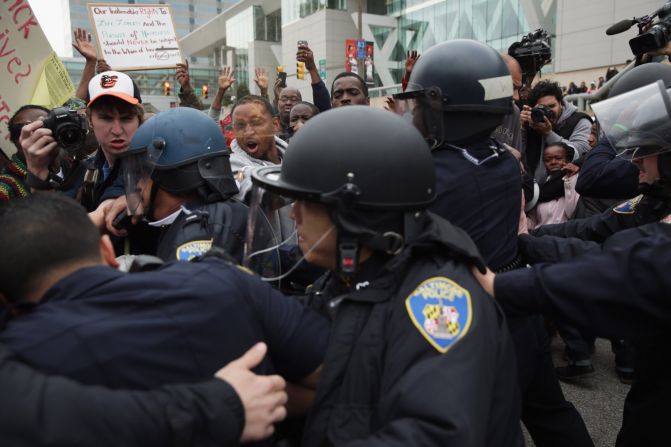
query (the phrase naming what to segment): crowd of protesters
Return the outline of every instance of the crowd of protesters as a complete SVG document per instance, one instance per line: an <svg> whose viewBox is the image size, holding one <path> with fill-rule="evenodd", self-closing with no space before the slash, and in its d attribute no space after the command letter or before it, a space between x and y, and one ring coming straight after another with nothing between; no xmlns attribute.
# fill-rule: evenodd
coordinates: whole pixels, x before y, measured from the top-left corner
<svg viewBox="0 0 671 447"><path fill-rule="evenodd" d="M371 108L367 83L354 72L341 72L328 86L322 81L311 48L301 43L295 55L309 73L313 101L306 101L298 88L258 67L253 75L260 94L237 98L229 113L222 114L225 93L237 82L232 67L222 68L212 104L206 109L191 86L188 61L176 67L180 107L164 112L146 111L134 79L98 58L89 32L76 28L73 45L86 61L76 94L64 105L68 122L82 133L73 142L43 123L53 112L39 104L23 104L7 122L14 153L0 173L0 297L0 386L3 392L0 438L12 445L231 445L250 442L280 446L405 445L522 446L521 420L537 446L594 445L579 412L564 396L558 381L582 380L595 372L591 357L596 336L611 340L617 377L629 386L617 447L665 445L671 382L667 372L671 307L666 299L671 191L671 117L667 108L671 66L644 62L619 77L593 116L579 111L564 96L595 92L619 72L614 68L588 86L540 80L524 89L519 61L482 43L465 40L439 43L424 54L408 50L401 92L387 99L385 110ZM566 363L553 365L548 343L557 334L565 344Z"/></svg>

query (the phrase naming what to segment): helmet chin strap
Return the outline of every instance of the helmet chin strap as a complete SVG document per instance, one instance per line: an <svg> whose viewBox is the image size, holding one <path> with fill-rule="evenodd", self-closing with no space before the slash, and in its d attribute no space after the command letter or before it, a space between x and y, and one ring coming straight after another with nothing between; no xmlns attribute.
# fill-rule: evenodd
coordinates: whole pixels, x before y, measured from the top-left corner
<svg viewBox="0 0 671 447"><path fill-rule="evenodd" d="M338 228L337 249L337 272L344 277L351 277L358 271L360 263L361 247L365 246L377 252L383 252L389 255L394 256L400 253L406 245L407 241L414 239L421 230L425 213L421 211L403 213L403 235L393 231L379 232L353 224L335 215L332 217Z"/></svg>
<svg viewBox="0 0 671 447"><path fill-rule="evenodd" d="M155 205L155 199L159 188L157 182L152 182L150 193L150 197L149 204L145 211L144 216L150 222L155 220L154 215L155 208L154 203Z"/></svg>

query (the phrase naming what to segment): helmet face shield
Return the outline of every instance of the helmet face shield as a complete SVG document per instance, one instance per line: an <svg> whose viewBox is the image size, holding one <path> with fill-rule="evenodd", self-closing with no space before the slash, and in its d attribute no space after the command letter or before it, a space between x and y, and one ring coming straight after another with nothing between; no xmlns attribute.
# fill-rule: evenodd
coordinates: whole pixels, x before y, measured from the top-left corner
<svg viewBox="0 0 671 447"><path fill-rule="evenodd" d="M121 167L125 188L127 203L127 211L129 215L144 215L144 210L143 201L144 189L149 183L149 181L156 165L156 161L160 158L164 145L157 144L146 148L128 150L120 156Z"/></svg>
<svg viewBox="0 0 671 447"><path fill-rule="evenodd" d="M297 245L295 225L290 215L292 200L274 192L267 190L261 186L254 185L252 191L246 236L245 251L243 264L248 268L258 274L264 279L270 281L277 280L285 273L281 259L281 251L286 251Z"/></svg>
<svg viewBox="0 0 671 447"><path fill-rule="evenodd" d="M294 199L276 191L267 189L262 185L254 184L248 222L244 265L261 276L264 281L278 282L277 287L282 287L281 281L288 277L293 281L302 282L304 274L314 268L304 263L314 251L322 257L326 251L335 258L335 226L323 205L301 199ZM314 213L316 207L321 207L318 215ZM327 248L329 244L334 245L329 249Z"/></svg>
<svg viewBox="0 0 671 447"><path fill-rule="evenodd" d="M610 143L621 157L636 159L657 155L671 150L671 101L662 81L657 82L594 104L592 106L599 123L601 129Z"/></svg>
<svg viewBox="0 0 671 447"><path fill-rule="evenodd" d="M414 125L428 140L435 141L442 140L444 135L443 122L443 108L440 100L441 96L439 89L434 88L427 90L421 90L401 93L393 95L394 104L392 111L403 118L408 122Z"/></svg>

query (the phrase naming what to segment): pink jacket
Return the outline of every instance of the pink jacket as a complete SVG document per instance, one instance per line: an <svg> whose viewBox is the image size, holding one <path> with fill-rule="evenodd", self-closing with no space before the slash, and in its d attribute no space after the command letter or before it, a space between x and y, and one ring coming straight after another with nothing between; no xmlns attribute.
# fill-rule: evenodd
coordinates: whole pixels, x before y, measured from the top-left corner
<svg viewBox="0 0 671 447"><path fill-rule="evenodd" d="M563 176L564 186L564 196L549 202L540 203L527 214L527 222L529 230L537 228L542 225L560 223L567 221L572 217L575 211L579 197L579 194L574 190L578 175L574 175L570 177Z"/></svg>

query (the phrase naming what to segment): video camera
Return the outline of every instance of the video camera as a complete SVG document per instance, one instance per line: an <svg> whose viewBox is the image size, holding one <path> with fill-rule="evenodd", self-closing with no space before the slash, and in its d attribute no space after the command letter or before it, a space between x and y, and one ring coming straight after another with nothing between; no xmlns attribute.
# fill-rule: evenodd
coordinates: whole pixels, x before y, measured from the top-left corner
<svg viewBox="0 0 671 447"><path fill-rule="evenodd" d="M88 127L87 120L76 111L65 107L59 107L51 110L43 122L43 127L52 130L53 136L59 146L69 153L73 154L79 151L84 145L88 131Z"/></svg>
<svg viewBox="0 0 671 447"><path fill-rule="evenodd" d="M666 1L668 2L652 14L636 18L623 20L613 25L606 30L606 35L613 35L629 30L635 23L639 28L640 34L628 41L633 54L639 56L645 53L656 50L665 46L671 39L671 1ZM646 31L642 32L645 28L651 24L655 17L659 17L659 21Z"/></svg>
<svg viewBox="0 0 671 447"><path fill-rule="evenodd" d="M508 50L508 54L516 59L520 64L522 71L522 81L525 86L529 86L533 79L543 66L551 62L551 38L549 34L542 29L538 29L533 32L525 36L518 42L513 43Z"/></svg>

